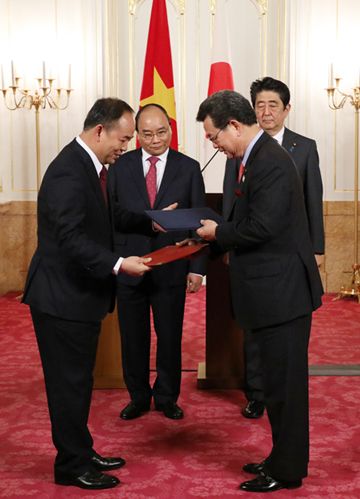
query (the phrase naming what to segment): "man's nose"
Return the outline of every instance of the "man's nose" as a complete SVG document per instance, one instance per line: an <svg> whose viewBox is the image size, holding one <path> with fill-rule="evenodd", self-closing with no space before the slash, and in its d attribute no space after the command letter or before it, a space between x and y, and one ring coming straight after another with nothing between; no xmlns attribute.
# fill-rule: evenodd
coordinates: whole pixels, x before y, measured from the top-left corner
<svg viewBox="0 0 360 499"><path fill-rule="evenodd" d="M127 151L128 146L128 142L125 142L125 143L121 145L120 149L122 153Z"/></svg>

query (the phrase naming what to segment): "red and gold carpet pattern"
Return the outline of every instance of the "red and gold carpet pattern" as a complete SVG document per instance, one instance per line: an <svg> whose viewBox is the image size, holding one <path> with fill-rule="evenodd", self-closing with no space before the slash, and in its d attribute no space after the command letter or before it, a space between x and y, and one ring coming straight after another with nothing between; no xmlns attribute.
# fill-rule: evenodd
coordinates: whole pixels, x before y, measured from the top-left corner
<svg viewBox="0 0 360 499"><path fill-rule="evenodd" d="M41 369L35 340L27 307L16 301L14 293L0 298L0 496L14 498L68 498L83 497L141 499L179 499L252 497L249 493L237 490L240 482L251 477L240 470L245 462L261 460L270 448L269 426L266 417L258 421L248 421L239 414L245 400L240 391L200 391L196 389L196 370L198 361L203 360L204 344L204 290L197 296L190 296L188 300L184 333L184 368L192 371L183 373L182 393L179 402L185 412L185 419L178 422L169 420L153 410L137 420L126 422L118 418L119 411L129 399L126 390L98 390L94 392L90 423L97 450L104 455L121 455L127 459L127 465L115 473L123 484L112 490L92 492L53 485L52 466L54 452L51 442L50 430ZM310 381L311 415L311 460L308 477L300 489L272 493L274 498L339 499L360 499L360 424L359 415L360 377L312 377ZM310 357L312 363L359 363L360 357L359 305L353 300L333 302L326 296L324 307L315 314ZM258 494L252 496L262 498L270 495Z"/></svg>

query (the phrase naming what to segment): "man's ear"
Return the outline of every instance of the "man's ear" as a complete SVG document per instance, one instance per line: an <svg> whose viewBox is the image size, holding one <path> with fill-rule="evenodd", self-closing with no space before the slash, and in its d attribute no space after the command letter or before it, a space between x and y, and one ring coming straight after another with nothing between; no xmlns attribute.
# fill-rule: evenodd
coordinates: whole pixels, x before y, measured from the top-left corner
<svg viewBox="0 0 360 499"><path fill-rule="evenodd" d="M231 119L228 124L234 128L236 132L241 132L243 128L243 124L238 121L235 119Z"/></svg>
<svg viewBox="0 0 360 499"><path fill-rule="evenodd" d="M99 124L97 126L96 124L95 131L95 135L98 142L100 140L101 132L102 132L104 127L102 126L104 125Z"/></svg>

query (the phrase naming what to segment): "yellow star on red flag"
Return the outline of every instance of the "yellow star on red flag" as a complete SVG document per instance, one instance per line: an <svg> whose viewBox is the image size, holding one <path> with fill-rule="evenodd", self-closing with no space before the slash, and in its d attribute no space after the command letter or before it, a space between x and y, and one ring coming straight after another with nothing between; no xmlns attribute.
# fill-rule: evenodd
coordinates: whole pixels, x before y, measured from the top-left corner
<svg viewBox="0 0 360 499"><path fill-rule="evenodd" d="M155 67L154 66L153 89L154 93L150 96L145 98L140 101L140 106L142 107L148 104L152 103L156 103L161 105L167 112L170 118L176 120L175 97L174 91L174 87L168 88L162 79Z"/></svg>

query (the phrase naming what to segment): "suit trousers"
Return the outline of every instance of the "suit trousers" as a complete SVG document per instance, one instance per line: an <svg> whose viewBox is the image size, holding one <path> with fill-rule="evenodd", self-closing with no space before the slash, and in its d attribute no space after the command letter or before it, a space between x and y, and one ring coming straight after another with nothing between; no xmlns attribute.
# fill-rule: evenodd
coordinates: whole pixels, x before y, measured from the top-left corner
<svg viewBox="0 0 360 499"><path fill-rule="evenodd" d="M259 348L258 343L254 335L251 330L244 330L244 390L247 400L250 401L255 400L260 402L264 402L263 386L262 371Z"/></svg>
<svg viewBox="0 0 360 499"><path fill-rule="evenodd" d="M101 322L83 322L66 320L43 313L31 306L31 313L43 368L49 412L50 416L53 442L57 450L54 468L56 473L77 476L92 469L90 459L93 454L93 440L87 426L93 385L93 373Z"/></svg>
<svg viewBox="0 0 360 499"><path fill-rule="evenodd" d="M153 395L156 405L165 403L169 401L176 402L180 392L181 376L181 345L186 285L174 286L161 285L153 281L151 274L147 274L137 286L129 286L118 282L117 295L117 301L122 350L122 356L124 379L132 401L143 406L149 406ZM156 368L157 375L153 387L150 386L150 345L151 339L150 310L152 310L155 332L157 337Z"/></svg>
<svg viewBox="0 0 360 499"><path fill-rule="evenodd" d="M308 347L311 325L311 313L280 325L252 330L257 342L258 342L263 373L264 400L271 427L273 446L269 456L265 459L266 465L271 475L280 480L293 481L306 477L309 458L309 413L308 390Z"/></svg>

